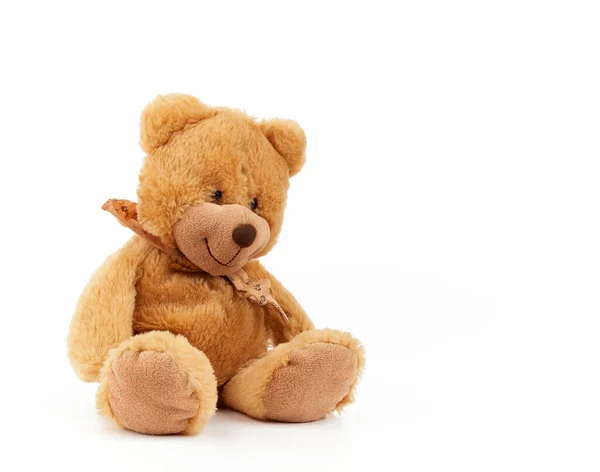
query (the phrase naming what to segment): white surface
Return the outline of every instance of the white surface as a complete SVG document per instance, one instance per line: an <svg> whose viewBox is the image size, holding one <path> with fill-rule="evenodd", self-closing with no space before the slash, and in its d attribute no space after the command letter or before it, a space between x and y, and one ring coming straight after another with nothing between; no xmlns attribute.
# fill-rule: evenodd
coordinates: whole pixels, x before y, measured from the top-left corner
<svg viewBox="0 0 600 472"><path fill-rule="evenodd" d="M424 2L259 3L119 3L7 2L0 7L0 132L2 137L0 183L3 213L1 385L3 448L1 470L39 470L53 465L63 470L234 470L395 470L412 471L599 470L600 411L599 350L600 222L599 218L600 38L598 2L556 1ZM367 371L356 402L344 416L306 425L282 425L256 422L236 413L220 411L202 434L194 438L144 436L115 430L94 412L95 386L78 382L67 364L65 338L76 299L94 269L130 235L98 208L109 197L134 198L142 153L137 145L139 112L157 93L190 92L210 104L242 107L258 117L279 116L298 119L309 137L308 165L293 181L282 239L264 263L295 293L318 325L351 330L367 347Z"/></svg>

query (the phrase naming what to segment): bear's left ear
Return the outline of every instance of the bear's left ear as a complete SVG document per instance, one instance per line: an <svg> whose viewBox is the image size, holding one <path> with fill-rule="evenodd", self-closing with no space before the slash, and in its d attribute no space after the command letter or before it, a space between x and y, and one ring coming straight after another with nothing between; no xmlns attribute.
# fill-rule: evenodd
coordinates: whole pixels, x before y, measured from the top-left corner
<svg viewBox="0 0 600 472"><path fill-rule="evenodd" d="M164 145L174 133L181 130L186 126L211 117L216 114L216 110L204 104L193 96L182 94L171 94L159 96L146 106L141 116L141 138L140 143L143 150L149 153Z"/></svg>
<svg viewBox="0 0 600 472"><path fill-rule="evenodd" d="M290 177L298 173L302 168L305 162L306 137L304 132L300 126L294 120L274 119L273 120L265 121L259 123L261 130L275 149L284 159L288 165Z"/></svg>

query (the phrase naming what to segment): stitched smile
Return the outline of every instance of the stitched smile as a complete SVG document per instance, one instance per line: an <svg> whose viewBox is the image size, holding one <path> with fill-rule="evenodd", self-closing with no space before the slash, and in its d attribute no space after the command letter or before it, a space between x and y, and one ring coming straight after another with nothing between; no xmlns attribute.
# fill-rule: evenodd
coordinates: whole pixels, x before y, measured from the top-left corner
<svg viewBox="0 0 600 472"><path fill-rule="evenodd" d="M240 247L237 252L227 263L223 263L218 260L212 253L207 239L205 238L204 240L206 244L207 249L210 256L219 264L226 267L230 267L229 264L230 264L234 261L241 251L242 248Z"/></svg>

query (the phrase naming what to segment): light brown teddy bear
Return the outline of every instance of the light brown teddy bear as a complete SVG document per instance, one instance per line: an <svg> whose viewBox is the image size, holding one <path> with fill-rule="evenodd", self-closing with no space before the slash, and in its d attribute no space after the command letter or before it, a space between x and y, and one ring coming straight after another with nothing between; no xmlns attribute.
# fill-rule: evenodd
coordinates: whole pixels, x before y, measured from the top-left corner
<svg viewBox="0 0 600 472"><path fill-rule="evenodd" d="M353 401L355 387L365 361L360 343L347 333L331 330L317 330L293 296L255 260L273 248L282 224L290 177L301 170L305 157L305 135L296 122L278 119L258 122L238 110L209 107L189 95L160 96L146 107L141 118L141 145L147 155L140 174L137 204L123 200L109 200L104 207L137 234L98 269L80 297L68 337L69 358L78 376L86 381L100 381L96 404L100 412L127 429L149 434L198 433L216 410L217 403L262 420L305 422L317 420Z"/></svg>

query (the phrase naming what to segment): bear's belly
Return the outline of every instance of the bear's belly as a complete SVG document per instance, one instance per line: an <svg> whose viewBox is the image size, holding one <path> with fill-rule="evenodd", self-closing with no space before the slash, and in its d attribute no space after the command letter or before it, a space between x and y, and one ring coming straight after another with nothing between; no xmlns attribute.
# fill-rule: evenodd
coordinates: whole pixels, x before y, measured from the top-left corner
<svg viewBox="0 0 600 472"><path fill-rule="evenodd" d="M245 362L261 356L267 350L268 332L265 326L263 309L240 297L225 279L204 274L164 271L157 271L158 267L153 266L150 271L145 270L136 287L137 293L133 321L134 334L155 330L164 330L185 336L192 345L206 354L211 362L219 385L223 384L232 377Z"/></svg>

